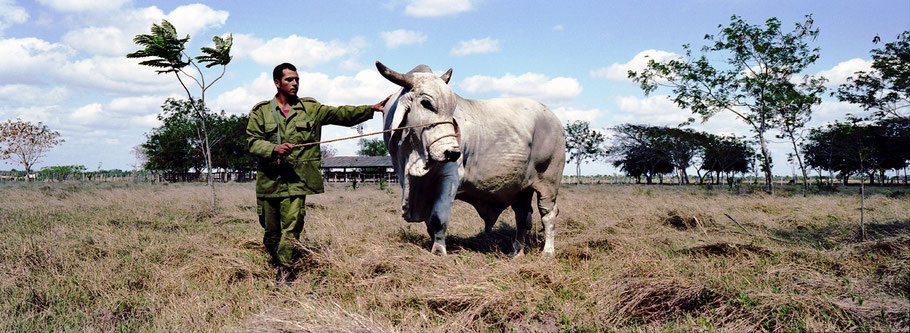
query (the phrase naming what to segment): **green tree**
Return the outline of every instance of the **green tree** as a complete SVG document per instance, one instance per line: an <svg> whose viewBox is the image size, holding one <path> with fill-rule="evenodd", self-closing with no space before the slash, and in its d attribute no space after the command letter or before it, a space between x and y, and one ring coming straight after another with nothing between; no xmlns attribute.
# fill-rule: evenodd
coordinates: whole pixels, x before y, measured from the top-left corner
<svg viewBox="0 0 910 333"><path fill-rule="evenodd" d="M791 79L819 58L818 48L809 47L808 41L814 40L819 32L813 25L813 20L809 14L803 23L796 23L793 32L781 31L781 22L775 18L768 19L763 26L749 24L737 16L733 16L728 26L719 25L720 35L705 35L708 44L702 48L702 55L693 60L690 45L684 45L686 59L677 59L661 62L650 60L645 69L639 72L629 71L629 77L638 82L645 93L649 94L661 86L671 88L675 96L672 100L681 108L689 109L705 121L719 112L730 112L750 126L760 146L766 178L767 191L772 194L771 155L766 137L768 130L776 126L782 110L791 106L795 97L805 101L818 92L808 84L819 81L810 78L807 85L793 84ZM713 62L709 59L723 59L722 63Z"/></svg>
<svg viewBox="0 0 910 333"><path fill-rule="evenodd" d="M40 161L49 150L60 143L64 142L59 132L51 130L41 122L35 124L17 119L15 121L9 120L0 124L0 160L12 160L17 164L23 165L25 169L26 179L30 173L33 166Z"/></svg>
<svg viewBox="0 0 910 333"><path fill-rule="evenodd" d="M75 175L80 174L86 171L86 167L83 165L62 165L58 166L52 166L44 167L38 172L45 177L49 178L53 178L66 181L71 175Z"/></svg>
<svg viewBox="0 0 910 333"><path fill-rule="evenodd" d="M624 124L611 129L616 134L608 154L614 158L613 165L620 168L627 173L637 178L642 175L646 176L646 183L651 184L654 175L660 175L676 171L678 172L680 185L686 182L688 177L686 170L690 165L692 159L698 150L700 133L690 129L682 129L659 126Z"/></svg>
<svg viewBox="0 0 910 333"><path fill-rule="evenodd" d="M679 178L679 184L689 183L687 170L689 167L693 158L701 148L700 144L703 140L704 134L691 129L684 129L668 127L656 127L655 130L660 137L660 141L667 153L668 159L677 171Z"/></svg>
<svg viewBox="0 0 910 333"><path fill-rule="evenodd" d="M586 161L591 161L596 160L605 156L606 151L603 145L605 141L604 135L597 131L590 129L590 123L587 121L578 120L567 124L565 129L566 143L566 149L569 156L567 163L575 162L576 166L576 184L580 183L580 165Z"/></svg>
<svg viewBox="0 0 910 333"><path fill-rule="evenodd" d="M906 119L910 118L910 31L905 31L898 36L896 41L886 44L881 48L871 50L872 60L871 72L861 71L857 72L851 77L833 93L839 100L861 105L865 110L873 110L876 117L881 118L893 117Z"/></svg>
<svg viewBox="0 0 910 333"><path fill-rule="evenodd" d="M860 188L861 210L860 228L862 241L866 241L866 233L864 221L864 192L865 178L867 171L870 166L870 160L873 153L873 144L874 130L868 126L863 126L860 119L850 116L848 119L849 123L836 123L835 126L850 140L846 140L840 148L843 152L844 159L854 165L856 165L861 176Z"/></svg>
<svg viewBox="0 0 910 333"><path fill-rule="evenodd" d="M141 146L148 160L145 164L146 169L162 171L169 173L187 173L190 169L201 170L206 166L206 149L201 121L196 117L195 108L203 108L197 99L194 106L188 101L168 98L162 106L162 111L157 117L163 124L151 132L146 143ZM212 162L212 167L242 171L248 171L255 167L255 160L246 151L246 128L248 121L248 115L228 115L223 111L216 113L205 109L208 116L208 136L214 158Z"/></svg>
<svg viewBox="0 0 910 333"><path fill-rule="evenodd" d="M254 156L248 153L246 142L246 128L248 124L249 118L248 114L224 116L223 111L221 115L215 114L214 131L219 139L212 145L214 159L213 164L214 167L236 171L242 174L255 169L257 163Z"/></svg>
<svg viewBox="0 0 910 333"><path fill-rule="evenodd" d="M795 90L791 87L781 89L780 93L790 95L783 99L784 104L774 110L777 112L776 123L779 133L776 137L780 139L786 139L791 145L793 152L787 155L791 160L795 159L803 177L803 196L807 195L809 189L807 168L803 160L800 147L804 141L803 134L805 125L811 120L812 107L822 102L820 96L825 90L824 84L827 80L823 78L816 78L807 75ZM784 86L793 85L790 81Z"/></svg>
<svg viewBox="0 0 910 333"><path fill-rule="evenodd" d="M870 184L874 183L875 175L878 174L880 181L884 183L886 170L899 170L905 168L910 160L910 150L906 145L908 133L910 129L910 121L899 121L895 119L885 122L881 121L873 123L850 117L850 123L843 123L837 122L824 127L812 129L803 150L807 158L807 163L816 168L840 173L845 183L851 174L862 173L863 181L867 175L870 179ZM857 152L863 152L861 161ZM861 143L862 149L858 148Z"/></svg>
<svg viewBox="0 0 910 333"><path fill-rule="evenodd" d="M337 149L333 147L329 144L320 144L320 155L323 159L328 157L332 157L337 155Z"/></svg>
<svg viewBox="0 0 910 333"><path fill-rule="evenodd" d="M215 190L211 172L212 168L211 148L207 124L209 120L209 115L205 108L205 93L212 85L223 77L227 66L231 60L230 51L232 44L231 34L225 39L218 36L213 37L214 47L201 47L202 54L194 58L188 55L185 50L185 45L190 39L189 34L184 38L179 37L174 26L166 20L162 20L161 25L153 24L151 28L151 34L143 34L135 36L133 42L145 48L128 54L126 58L152 58L139 64L157 68L156 73L163 74L173 73L184 89L188 98L191 102L196 100L181 75L194 82L200 91L199 103L190 103L194 111L200 125L204 146L204 155L208 177L207 177L211 192L211 207L214 214L216 205ZM205 64L206 68L221 66L221 74L207 84L203 70L197 64ZM195 70L195 75L191 74L184 69L191 65Z"/></svg>
<svg viewBox="0 0 910 333"><path fill-rule="evenodd" d="M162 106L163 112L157 116L162 125L152 130L147 136L147 141L141 145L147 160L144 167L149 170L160 171L172 174L185 173L192 169L199 169L204 163L199 147L193 143L200 141L196 137L195 124L185 116L185 112L175 111L188 102L169 99Z"/></svg>
<svg viewBox="0 0 910 333"><path fill-rule="evenodd" d="M358 152L358 155L365 156L388 156L388 151L386 145L382 139L361 139L361 148Z"/></svg>
<svg viewBox="0 0 910 333"><path fill-rule="evenodd" d="M717 175L716 180L719 184L722 173L728 175L738 173L744 173L749 171L750 162L755 153L749 142L735 136L721 136L709 134L705 134L701 152L702 164L700 168L708 173L713 172Z"/></svg>

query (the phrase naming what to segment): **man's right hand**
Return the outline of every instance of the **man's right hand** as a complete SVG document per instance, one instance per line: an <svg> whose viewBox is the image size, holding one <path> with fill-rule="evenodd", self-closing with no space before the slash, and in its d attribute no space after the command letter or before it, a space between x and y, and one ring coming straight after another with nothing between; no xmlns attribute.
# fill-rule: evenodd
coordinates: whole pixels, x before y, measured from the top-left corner
<svg viewBox="0 0 910 333"><path fill-rule="evenodd" d="M293 145L289 143L282 143L284 144L280 144L276 145L273 149L273 153L274 152L280 156L283 156L289 154L293 148Z"/></svg>

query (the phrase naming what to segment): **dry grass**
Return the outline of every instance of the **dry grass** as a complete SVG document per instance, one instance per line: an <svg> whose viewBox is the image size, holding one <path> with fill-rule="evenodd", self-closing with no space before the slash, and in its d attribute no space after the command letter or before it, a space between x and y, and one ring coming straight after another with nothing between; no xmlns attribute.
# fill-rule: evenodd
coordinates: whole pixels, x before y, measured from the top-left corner
<svg viewBox="0 0 910 333"><path fill-rule="evenodd" d="M464 202L455 205L449 232L447 258L430 255L424 225L404 223L398 214L399 192L366 187L353 192L334 186L325 194L309 197L305 242L308 251L299 264L297 279L289 285L276 285L261 244L261 229L256 221L252 184L219 185L219 214L206 215L206 187L198 185L70 184L6 184L0 188L0 331L250 331L607 331L611 330L706 331L805 331L878 330L908 331L910 320L910 197L881 194L867 198L870 241L857 241L858 199L841 194L810 197L756 194L741 195L695 187L610 185L562 187L556 259L540 260L541 234L532 237L533 249L526 257L506 258L513 230L512 213L505 212L493 233L485 236L480 218ZM747 232L725 217L725 212L741 223Z"/></svg>

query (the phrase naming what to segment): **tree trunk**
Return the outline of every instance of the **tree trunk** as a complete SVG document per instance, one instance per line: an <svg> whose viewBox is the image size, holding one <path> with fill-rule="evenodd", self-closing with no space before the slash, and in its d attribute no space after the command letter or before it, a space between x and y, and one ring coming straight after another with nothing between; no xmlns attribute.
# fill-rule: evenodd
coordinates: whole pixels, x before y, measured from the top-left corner
<svg viewBox="0 0 910 333"><path fill-rule="evenodd" d="M205 152L204 156L206 160L207 174L207 179L211 194L211 213L214 215L216 212L216 196L214 183L212 175L212 162L209 137L207 130L206 122L206 118L202 117L202 112L199 112L204 139L204 146Z"/></svg>
<svg viewBox="0 0 910 333"><path fill-rule="evenodd" d="M792 133L788 133L790 137L790 139L794 152L794 154L798 162L798 165L802 173L803 179L803 196L806 197L809 190L808 177L806 168L804 165L796 143L796 139Z"/></svg>
<svg viewBox="0 0 910 333"><path fill-rule="evenodd" d="M866 232L864 222L864 181L865 173L861 172L861 192L860 190L861 198L861 221L860 219L861 227L861 237L862 241L866 241ZM862 166L861 164L861 168L862 170Z"/></svg>
<svg viewBox="0 0 910 333"><path fill-rule="evenodd" d="M579 185L580 183L581 178L580 177L580 164L582 162L578 159L576 159L576 185Z"/></svg>
<svg viewBox="0 0 910 333"><path fill-rule="evenodd" d="M773 183L771 167L770 154L766 141L762 133L758 133L759 138L762 156L764 163L764 171L766 178L766 182L767 190L768 194L773 194Z"/></svg>

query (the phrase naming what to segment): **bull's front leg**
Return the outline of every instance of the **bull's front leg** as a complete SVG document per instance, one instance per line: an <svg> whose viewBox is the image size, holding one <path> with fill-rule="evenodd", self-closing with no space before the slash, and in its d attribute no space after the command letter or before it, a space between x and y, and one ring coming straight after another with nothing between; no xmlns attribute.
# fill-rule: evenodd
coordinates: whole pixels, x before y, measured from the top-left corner
<svg viewBox="0 0 910 333"><path fill-rule="evenodd" d="M440 194L438 198L434 203L429 219L425 222L429 236L434 241L430 252L440 255L447 255L445 242L446 232L457 188L457 183L454 177L445 177L441 183Z"/></svg>

